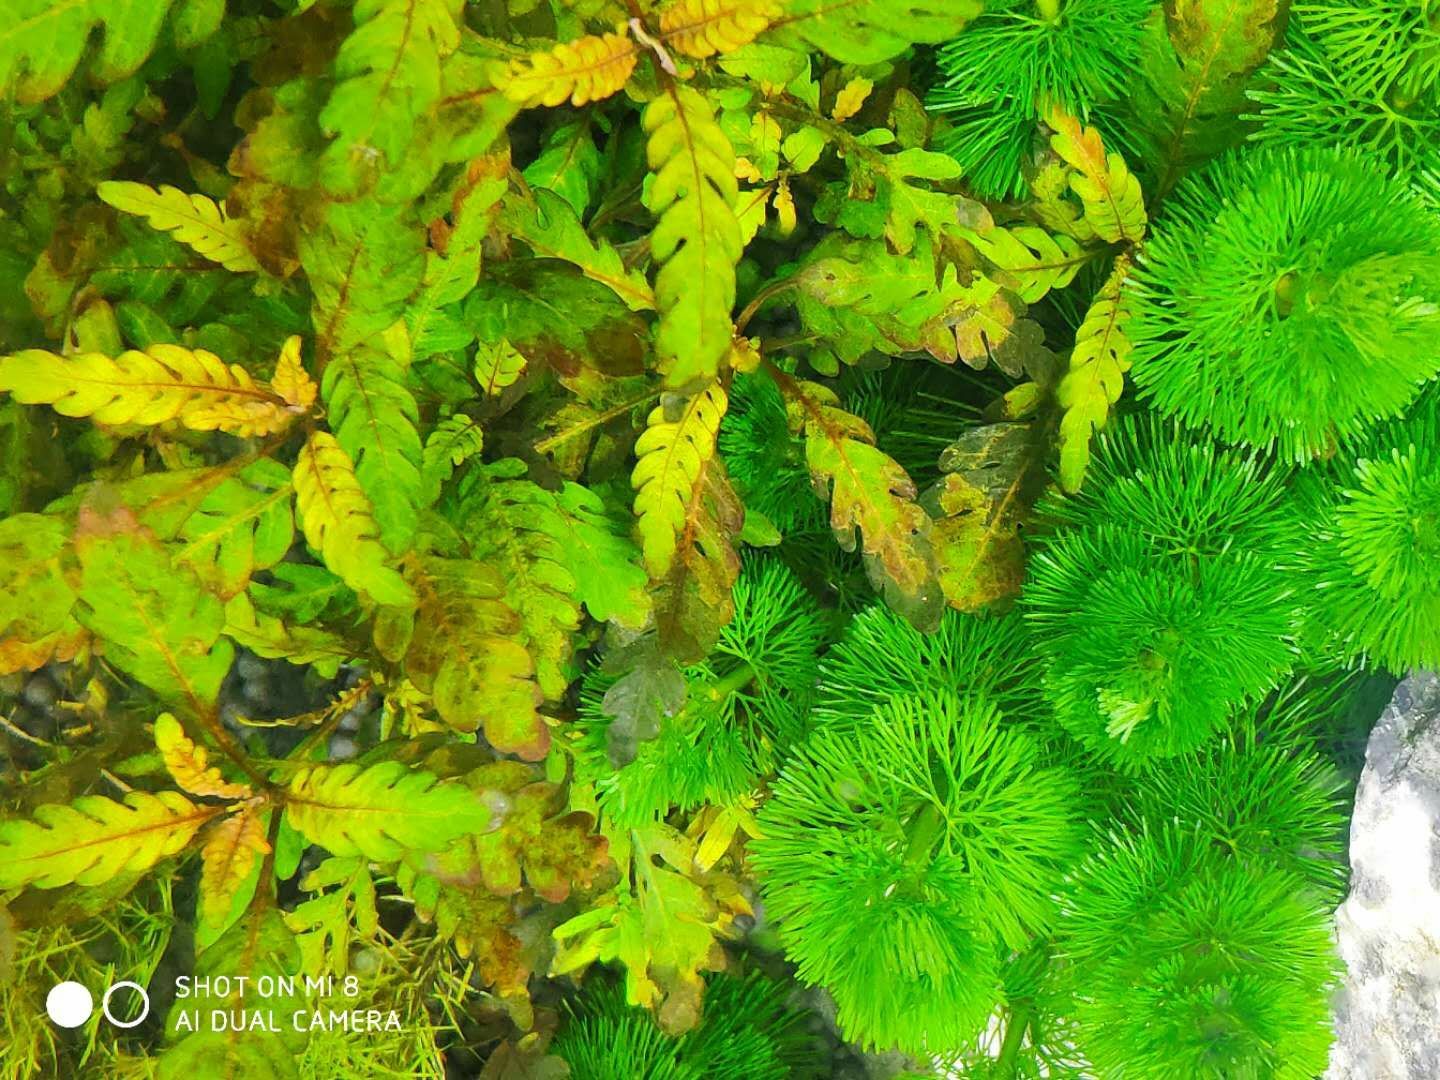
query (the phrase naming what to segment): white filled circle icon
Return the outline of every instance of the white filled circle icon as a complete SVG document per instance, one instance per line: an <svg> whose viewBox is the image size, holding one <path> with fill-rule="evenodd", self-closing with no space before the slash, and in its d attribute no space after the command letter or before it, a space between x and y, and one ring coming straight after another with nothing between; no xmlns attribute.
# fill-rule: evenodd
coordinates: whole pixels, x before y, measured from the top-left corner
<svg viewBox="0 0 1440 1080"><path fill-rule="evenodd" d="M61 1027L68 1028L79 1028L90 1018L94 1010L93 998L89 990L82 984L72 981L66 981L53 986L46 997L46 1010L52 1022Z"/></svg>

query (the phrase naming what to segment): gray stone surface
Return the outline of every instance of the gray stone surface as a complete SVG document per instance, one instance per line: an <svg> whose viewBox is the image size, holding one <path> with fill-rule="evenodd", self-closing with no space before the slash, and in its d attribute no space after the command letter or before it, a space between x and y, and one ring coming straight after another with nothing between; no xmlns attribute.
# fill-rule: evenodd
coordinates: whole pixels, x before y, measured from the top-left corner
<svg viewBox="0 0 1440 1080"><path fill-rule="evenodd" d="M1351 828L1352 891L1336 915L1336 933L1348 974L1335 1005L1336 1038L1325 1080L1435 1080L1440 1077L1440 677L1422 672L1404 681L1370 735Z"/></svg>

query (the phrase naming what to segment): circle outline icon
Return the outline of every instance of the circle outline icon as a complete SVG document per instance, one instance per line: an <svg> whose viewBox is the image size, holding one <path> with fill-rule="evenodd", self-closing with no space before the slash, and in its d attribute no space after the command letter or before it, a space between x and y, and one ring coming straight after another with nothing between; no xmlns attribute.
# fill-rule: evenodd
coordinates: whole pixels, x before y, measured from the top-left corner
<svg viewBox="0 0 1440 1080"><path fill-rule="evenodd" d="M134 1028L144 1021L148 1016L151 1005L147 991L135 981L123 980L109 986L102 997L101 1010L106 1019L114 1026L124 1029ZM109 1011L110 998L116 990L122 988L131 988L141 995L144 1005L139 1017L125 1023L116 1019Z"/></svg>

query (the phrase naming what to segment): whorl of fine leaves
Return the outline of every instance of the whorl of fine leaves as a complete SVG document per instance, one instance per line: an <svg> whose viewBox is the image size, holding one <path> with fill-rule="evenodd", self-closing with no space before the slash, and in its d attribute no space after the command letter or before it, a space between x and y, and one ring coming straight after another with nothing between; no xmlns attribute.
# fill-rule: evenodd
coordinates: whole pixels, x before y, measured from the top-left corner
<svg viewBox="0 0 1440 1080"><path fill-rule="evenodd" d="M652 178L645 201L657 220L651 235L651 252L659 268L655 280L655 296L660 315L655 344L668 387L683 390L714 376L730 348L733 334L731 316L736 290L735 267L744 246L734 208L738 198L734 150L706 97L686 85L668 84L643 112L642 123L647 134L646 155Z"/></svg>
<svg viewBox="0 0 1440 1080"><path fill-rule="evenodd" d="M1182 184L1167 205L1166 219L1146 243L1126 291L1133 314L1127 333L1134 345L1132 377L1142 393L1165 413L1208 426L1222 439L1275 448L1286 458L1303 461L1353 439L1376 420L1397 415L1416 397L1420 384L1440 371L1440 354L1432 347L1440 320L1440 220L1374 161L1331 150L1263 150L1226 158Z"/></svg>
<svg viewBox="0 0 1440 1080"><path fill-rule="evenodd" d="M1080 1048L1102 1076L1118 1071L1148 1080L1182 1075L1213 1080L1236 1075L1315 1075L1323 1071L1332 1037L1328 998L1336 980L1336 964L1327 909L1297 875L1257 859L1236 856L1202 840L1179 825L1166 825L1112 836L1078 867L1065 895L1060 940L1074 974Z"/></svg>
<svg viewBox="0 0 1440 1080"><path fill-rule="evenodd" d="M875 709L866 725L854 730L817 732L786 764L761 815L761 834L750 847L770 913L779 921L781 938L803 981L824 983L837 1000L842 1032L865 1045L893 1045L917 1054L932 1045L955 1046L973 1036L998 998L997 944L1019 947L1053 919L1052 891L1081 843L1074 810L1081 797L1072 774L1046 765L1044 744L1017 726L1010 726L982 696L960 696L947 689L892 699Z"/></svg>
<svg viewBox="0 0 1440 1080"><path fill-rule="evenodd" d="M66 417L89 417L99 423L155 425L175 421L197 431L221 430L240 436L263 436L283 430L295 420L298 410L279 393L256 381L240 364L227 364L212 352L170 344L156 344L144 351L127 350L112 358L96 351L62 355L32 348L0 358L0 392L8 392L24 404L47 404Z"/></svg>
<svg viewBox="0 0 1440 1080"><path fill-rule="evenodd" d="M286 786L285 805L288 822L307 839L338 856L362 855L375 861L395 860L408 851L440 851L463 834L483 832L491 823L491 811L478 794L462 784L440 780L429 772L411 769L399 761L386 761L368 766L353 764L308 766L297 773Z"/></svg>
<svg viewBox="0 0 1440 1080"><path fill-rule="evenodd" d="M1384 424L1368 437L1355 455L1346 455L1322 476L1307 476L1299 490L1318 535L1303 548L1304 562L1316 579L1314 636L1347 658L1370 657L1394 671L1440 665L1440 395L1431 389L1405 420Z"/></svg>
<svg viewBox="0 0 1440 1080"><path fill-rule="evenodd" d="M203 195L189 194L165 184L157 190L142 184L122 181L105 181L95 191L101 199L123 212L144 217L152 227L169 233L204 257L235 272L254 271L260 269L244 232L229 218L223 207Z"/></svg>

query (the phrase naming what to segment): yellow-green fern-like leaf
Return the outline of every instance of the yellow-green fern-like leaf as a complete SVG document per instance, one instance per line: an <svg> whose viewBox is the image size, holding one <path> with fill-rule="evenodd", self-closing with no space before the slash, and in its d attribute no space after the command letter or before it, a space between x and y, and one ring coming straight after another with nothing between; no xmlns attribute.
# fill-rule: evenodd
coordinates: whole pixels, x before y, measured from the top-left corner
<svg viewBox="0 0 1440 1080"><path fill-rule="evenodd" d="M1077 333L1067 372L1057 388L1058 402L1065 411L1060 426L1060 483L1067 492L1079 490L1090 459L1090 443L1094 432L1105 425L1112 405L1120 398L1124 384L1124 374L1130 367L1129 356L1133 347L1125 332L1125 325L1130 317L1124 301L1122 286L1130 267L1130 259L1122 257L1092 303Z"/></svg>
<svg viewBox="0 0 1440 1080"><path fill-rule="evenodd" d="M855 550L858 529L861 549L881 572L892 587L886 599L909 614L933 609L939 598L934 561L929 542L930 518L915 500L917 489L902 467L874 445L875 436L865 421L840 409L838 396L820 384L792 379L782 374L778 377L786 397L793 427L804 434L807 464L818 491L831 502L831 526L842 548Z"/></svg>
<svg viewBox="0 0 1440 1080"><path fill-rule="evenodd" d="M1100 238L1106 241L1136 243L1144 236L1147 219L1140 183L1118 153L1106 153L1098 131L1091 127L1083 127L1079 121L1056 105L1047 113L1046 122L1055 130L1050 140L1052 149L1076 172L1070 179L1070 186L1084 205L1086 219Z"/></svg>
<svg viewBox="0 0 1440 1080"><path fill-rule="evenodd" d="M364 767L354 763L311 766L297 773L285 790L286 815L291 825L311 843L318 844L337 856L362 855L377 862L397 859L409 851L440 851L462 835L484 832L491 822L491 812L478 793L462 784L442 781L429 772L414 770L395 760Z"/></svg>
<svg viewBox="0 0 1440 1080"><path fill-rule="evenodd" d="M1010 227L995 226L983 232L967 229L958 230L987 260L1013 280L1015 290L1026 303L1034 303L1052 290L1067 286L1091 256L1083 251L1073 237L1063 234L1054 235L1037 226L1018 225Z"/></svg>
<svg viewBox="0 0 1440 1080"><path fill-rule="evenodd" d="M653 578L661 578L669 571L676 554L678 539L687 524L687 509L706 462L714 455L719 425L729 402L718 382L684 400L675 419L667 419L666 405L657 406L649 415L646 429L637 441L635 451L638 459L630 480L636 492L634 511L638 518L645 564Z"/></svg>
<svg viewBox="0 0 1440 1080"><path fill-rule="evenodd" d="M189 737L173 714L163 712L155 722L155 744L167 770L178 785L194 795L232 799L247 797L253 790L246 784L226 781L217 766L211 765L208 750Z"/></svg>
<svg viewBox="0 0 1440 1080"><path fill-rule="evenodd" d="M166 232L207 259L235 272L256 271L260 266L249 246L244 232L216 202L202 195L188 194L168 185L162 185L158 190L143 184L125 181L105 181L98 186L97 194L106 203L125 213L143 217L151 227Z"/></svg>
<svg viewBox="0 0 1440 1080"><path fill-rule="evenodd" d="M513 385L524 371L526 359L506 338L494 343L480 342L477 349L474 370L476 380L486 396L497 396L507 387Z"/></svg>
<svg viewBox="0 0 1440 1080"><path fill-rule="evenodd" d="M637 64L640 49L636 42L622 32L600 35L590 35L512 61L495 74L495 84L509 99L525 106L557 106L568 100L572 105L579 106L611 96L622 88Z"/></svg>
<svg viewBox="0 0 1440 1080"><path fill-rule="evenodd" d="M292 475L299 515L308 544L318 552L327 565L347 584L382 604L406 605L414 603L414 595L396 570L386 565L386 553L379 541L379 528L370 503L356 478L354 463L331 435L318 431L312 433L300 453Z"/></svg>
<svg viewBox="0 0 1440 1080"><path fill-rule="evenodd" d="M744 245L734 208L738 199L734 151L705 96L684 85L670 85L646 107L642 123L648 135L646 151L652 178L646 203L658 219L651 235L651 253L659 266L654 289L660 314L655 343L666 385L680 390L714 377L730 349L733 332L731 317L736 291L735 268Z"/></svg>
<svg viewBox="0 0 1440 1080"><path fill-rule="evenodd" d="M223 812L222 806L196 806L178 792L151 793L132 790L121 803L102 796L84 795L69 804L47 804L36 808L33 819L0 821L0 890L32 886L49 889L71 884L98 886L122 874L142 872L185 847L200 826Z"/></svg>
<svg viewBox="0 0 1440 1080"><path fill-rule="evenodd" d="M35 348L0 357L0 392L8 392L23 404L47 404L66 417L88 417L100 423L156 425L174 420L193 430L221 430L240 436L263 436L286 429L302 411L265 385L256 382L242 366L226 363L212 352L159 343L144 351L128 350L113 358L93 351L62 355Z"/></svg>
<svg viewBox="0 0 1440 1080"><path fill-rule="evenodd" d="M702 58L734 51L746 45L778 18L783 10L778 0L680 0L662 12L659 20L660 36L666 46L687 56Z"/></svg>
<svg viewBox="0 0 1440 1080"><path fill-rule="evenodd" d="M198 892L201 918L205 924L215 926L223 923L235 897L249 878L258 858L269 852L270 846L265 836L266 816L263 810L264 800L255 800L211 828L201 849L202 866Z"/></svg>

